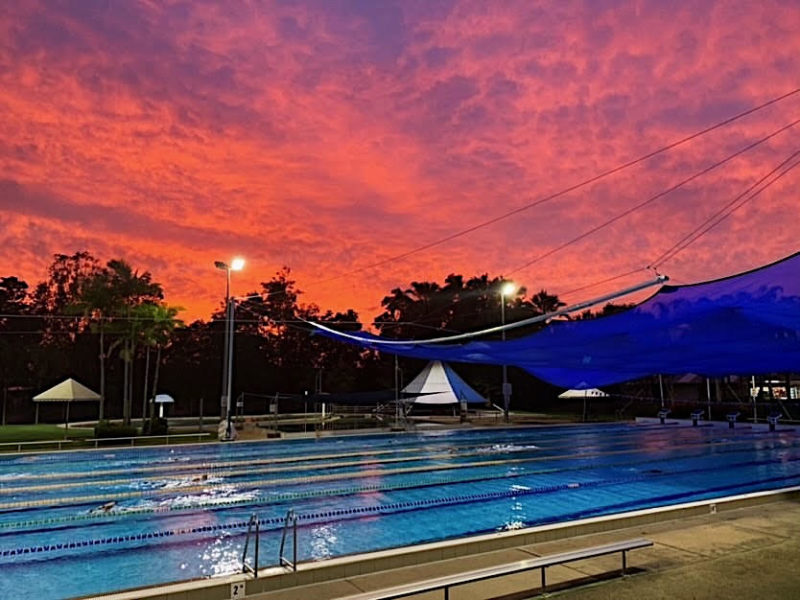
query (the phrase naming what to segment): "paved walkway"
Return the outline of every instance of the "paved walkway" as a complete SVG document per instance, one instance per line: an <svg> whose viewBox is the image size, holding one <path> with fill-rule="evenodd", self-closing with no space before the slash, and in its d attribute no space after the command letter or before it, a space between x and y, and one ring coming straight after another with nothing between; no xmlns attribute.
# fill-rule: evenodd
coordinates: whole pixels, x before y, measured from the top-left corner
<svg viewBox="0 0 800 600"><path fill-rule="evenodd" d="M570 600L711 599L742 598L779 599L800 598L800 502L781 500L767 505L728 511L718 514L664 522L544 543L416 567L399 569L308 586L249 596L247 600L331 600L354 594L486 566L638 537L647 537L655 542L654 547L631 552L627 563L634 573L624 578L617 577L621 558L616 555L548 569L549 596ZM451 600L524 600L538 595L539 573L534 572L462 586L451 590ZM412 597L418 600L440 600L443 594L439 591Z"/></svg>

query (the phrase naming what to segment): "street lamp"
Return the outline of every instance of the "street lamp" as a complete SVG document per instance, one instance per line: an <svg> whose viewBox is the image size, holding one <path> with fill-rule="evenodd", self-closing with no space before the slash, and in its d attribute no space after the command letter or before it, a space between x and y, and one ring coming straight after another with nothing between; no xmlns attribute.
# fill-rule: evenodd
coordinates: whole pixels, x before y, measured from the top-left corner
<svg viewBox="0 0 800 600"><path fill-rule="evenodd" d="M509 413L510 399L512 390L511 385L507 380L507 364L502 364L502 389L504 405L504 421L509 422L510 418ZM501 303L501 326L505 326L505 307L506 297L514 294L517 289L516 285L512 282L504 282L500 289ZM502 341L506 341L506 335L505 328L501 330Z"/></svg>
<svg viewBox="0 0 800 600"><path fill-rule="evenodd" d="M234 258L229 265L222 261L215 261L215 267L226 271L226 294L225 298L226 316L226 326L223 359L223 376L221 402L221 410L223 417L227 419L226 432L226 439L230 441L232 432L231 423L231 406L232 384L233 354L234 328L234 310L235 300L230 294L231 271L240 271L244 266L244 258Z"/></svg>

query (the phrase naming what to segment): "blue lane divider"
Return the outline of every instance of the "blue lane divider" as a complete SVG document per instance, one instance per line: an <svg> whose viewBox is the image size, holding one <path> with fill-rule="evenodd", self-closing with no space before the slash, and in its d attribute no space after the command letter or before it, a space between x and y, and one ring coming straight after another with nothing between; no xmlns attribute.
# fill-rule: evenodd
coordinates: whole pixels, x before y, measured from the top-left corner
<svg viewBox="0 0 800 600"><path fill-rule="evenodd" d="M482 476L462 478L454 477L440 477L429 483L371 486L355 486L331 490L327 489L303 492L286 493L254 502L250 499L225 502L216 502L189 507L183 506L132 509L124 511L97 515L73 515L37 520L0 523L0 536L17 532L3 530L45 526L44 529L32 531L52 530L54 524L91 520L126 517L133 517L138 515L177 511L186 513L195 512L199 509L204 510L221 510L238 505L257 506L282 503L322 496L331 497L349 495L372 491L389 491L397 489L409 489L450 484L467 483L495 479L502 477L518 477L555 472L562 472L595 468L594 463L564 468L555 468L519 471L515 473L508 473L501 476ZM665 461L673 461L676 457L668 457L641 461L621 461L609 464L611 466L639 465ZM738 453L748 451L732 447L738 445L727 440L721 440L731 446L717 450L717 454L728 453ZM19 507L4 512L30 512L50 505L40 505ZM62 506L94 506L96 501L85 503L69 503ZM690 458L703 455L703 453L685 455L678 458ZM245 485L243 491L257 489L251 486ZM583 460L579 457L572 457L576 460ZM163 490L150 490L158 492L163 493ZM69 525L60 529L68 529ZM791 447L797 445L792 442Z"/></svg>
<svg viewBox="0 0 800 600"><path fill-rule="evenodd" d="M670 472L659 472L619 478L578 483L574 482L532 488L525 490L508 490L467 495L447 498L435 498L373 506L358 507L298 515L298 522L316 522L326 519L338 518L365 514L376 515L407 511L422 507L441 507L474 502L549 493L570 489L589 488L637 482L652 478L674 475ZM248 520L231 523L117 536L95 540L84 540L58 544L26 547L0 551L0 557L11 557L20 555L83 548L92 546L148 540L174 536L216 532L234 529L246 530L249 524ZM800 478L800 475L791 475L709 489L699 492L719 491L730 488ZM281 529L283 523L283 517L274 517L259 521L264 527L262 531ZM753 461L727 467L731 468L747 465L758 466L782 461L778 460ZM711 470L718 470L717 466L690 470L688 473L698 473ZM686 492L674 496L679 497L686 496Z"/></svg>

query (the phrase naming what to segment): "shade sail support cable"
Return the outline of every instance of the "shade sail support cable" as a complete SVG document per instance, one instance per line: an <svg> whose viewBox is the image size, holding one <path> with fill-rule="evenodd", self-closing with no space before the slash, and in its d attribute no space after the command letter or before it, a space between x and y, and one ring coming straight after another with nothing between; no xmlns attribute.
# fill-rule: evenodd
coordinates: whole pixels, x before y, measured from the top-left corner
<svg viewBox="0 0 800 600"><path fill-rule="evenodd" d="M336 337L357 341L362 344L366 342L378 346L401 346L458 342L499 332L506 331L545 321L574 312L654 286L665 283L669 278L664 275L659 275L654 279L640 283L630 287L589 300L577 303L558 310L508 324L493 327L473 332L422 340L389 340L377 338L368 338L339 331L317 322L306 321L311 325Z"/></svg>
<svg viewBox="0 0 800 600"><path fill-rule="evenodd" d="M604 222L589 229L515 268L506 273L510 275L517 273L547 258L600 231L622 219L646 207L674 191L724 165L741 155L800 124L800 119L795 119L767 135L745 146L688 177L639 203L618 213Z"/></svg>
<svg viewBox="0 0 800 600"><path fill-rule="evenodd" d="M789 163L800 155L800 150L793 153L773 169L750 186L673 245L656 259L650 263L650 268L656 268L674 257L718 225L736 211L750 201L757 197L765 190L792 170L799 165L797 161L787 167Z"/></svg>

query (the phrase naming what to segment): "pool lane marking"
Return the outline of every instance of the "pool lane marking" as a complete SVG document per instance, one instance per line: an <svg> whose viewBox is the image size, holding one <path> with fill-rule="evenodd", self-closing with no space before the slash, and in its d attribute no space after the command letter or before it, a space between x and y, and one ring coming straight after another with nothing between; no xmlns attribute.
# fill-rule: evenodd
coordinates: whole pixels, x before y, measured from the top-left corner
<svg viewBox="0 0 800 600"><path fill-rule="evenodd" d="M331 470L372 465L396 464L404 462L412 462L426 460L445 460L468 457L490 457L494 455L519 454L533 452L540 454L541 447L534 445L511 448L498 448L490 451L483 450L486 446L478 446L479 450L468 452L455 452L451 450L434 454L345 462L320 463L282 467L272 467L265 469L253 469L224 471L215 469L210 471L214 477L236 477L255 474L287 473L327 469ZM0 495L9 495L33 492L84 487L88 485L97 486L111 486L129 483L140 479L114 479L70 482L0 488ZM86 476L107 475L108 471L94 474L86 473ZM183 469L174 469L176 478ZM234 464L253 464L245 460ZM268 465L271 461L257 461ZM155 481L142 478L141 481L150 482ZM230 485L221 482L216 485ZM546 455L547 458L559 455ZM559 447L571 447L571 445L565 445ZM187 489L183 487L174 489Z"/></svg>
<svg viewBox="0 0 800 600"><path fill-rule="evenodd" d="M338 469L371 465L395 464L403 462L412 462L420 460L446 460L465 457L484 456L488 457L499 454L510 454L536 452L538 456L522 459L504 459L505 463L513 464L536 460L560 460L564 458L574 458L576 455L541 455L539 447L521 447L511 450L499 449L495 452L485 452L481 451L461 453L448 452L420 457L401 457L377 460L354 461L345 463L325 463L309 465L298 465L291 467L283 467L213 472L214 477L236 477L257 474L287 473L325 469ZM116 479L114 480L99 480L88 482L71 482L26 486L0 488L0 495L8 495L84 487L89 484L93 486L109 486L130 484L134 479ZM693 444L686 444L681 447L698 447L738 444L743 444L751 441L737 438L732 440L727 439L723 442L703 441ZM615 451L607 451L600 453L583 453L578 456L593 457L629 452L640 448ZM161 492L168 493L173 490L183 490L192 489L192 485L176 488L156 488L149 490L139 490L135 492ZM467 466L493 465L492 461L480 461L476 463L466 463ZM231 485L225 481L217 483L206 483L206 487ZM406 472L404 470L394 469L386 473ZM314 481L313 477L328 477L325 475L308 477L308 481ZM255 485L247 480L241 483L250 486ZM297 478L283 480L276 480L292 482ZM8 507L4 504L0 504L0 510ZM129 492L119 492L124 494Z"/></svg>
<svg viewBox="0 0 800 600"><path fill-rule="evenodd" d="M67 479L131 473L179 472L184 471L219 469L244 465L280 464L284 463L303 462L384 455L388 454L417 453L423 454L431 452L430 443L421 447L388 449L317 455L300 455L262 458L220 462L209 462L194 464L173 462L169 464L143 467L111 469L99 469L91 471L77 471L61 473L45 473L26 475L7 479L4 481L13 481L46 479ZM435 445L468 450L486 448L488 443L477 444L472 441L465 444L446 443L447 439ZM513 438L503 438L499 441L494 440L493 446L506 445L513 445L516 440L520 444L536 442L529 440L517 440ZM575 441L567 443L546 446L542 448L574 447ZM630 432L627 436L632 438L642 434ZM446 448L435 448L435 451L440 452ZM671 432L677 431L670 428Z"/></svg>
<svg viewBox="0 0 800 600"><path fill-rule="evenodd" d="M421 446L417 443L414 448L400 447L389 449L318 455L301 455L237 460L217 463L211 462L193 464L175 462L163 465L115 469L100 469L92 471L79 471L60 473L42 473L10 478L4 481L14 481L44 479L64 479L102 476L110 474L137 473L204 470L251 464L274 464L322 460L412 452L422 453L431 451L430 446L444 446L464 449L477 448L486 448L489 441L482 443L454 444L450 438L444 438L435 444L426 443ZM495 445L510 444L533 444L542 449L555 449L575 446L576 438L562 444L547 444L556 433L546 431L548 440L532 439L519 439L515 436L492 440ZM656 424L649 427L668 434L694 432L693 427L661 427ZM614 440L625 438L639 439L643 432L634 430L642 425L627 427L624 433L615 436ZM734 437L743 439L759 432L738 430ZM657 438L656 440L674 441L674 434ZM587 433L578 433L575 438L595 437ZM655 438L651 435L647 439L652 442ZM127 453L129 449L121 449Z"/></svg>
<svg viewBox="0 0 800 600"><path fill-rule="evenodd" d="M297 514L298 521L318 525L320 519L328 519L321 522L353 520L372 516L389 515L421 509L438 508L460 504L498 500L505 498L557 492L567 490L640 482L648 477L640 474L640 476L590 482L576 486L572 484L561 484L521 490L509 490L435 499L426 499L414 501L332 510L308 514ZM144 541L200 533L206 534L233 529L247 529L250 520L224 524L190 527L135 534L121 535L98 539L82 540L57 544L41 545L9 549L0 551L0 558L39 553L137 541ZM761 484L800 478L799 474L788 476L778 476L750 482L731 485L719 486L688 492L682 492L659 496L655 500L679 498ZM284 517L281 516L258 520L265 525L262 532L275 531L283 528ZM643 501L639 499L610 505L615 506L634 505ZM713 466L699 471L715 470ZM662 473L657 476L670 474ZM244 535L243 531L237 535Z"/></svg>
<svg viewBox="0 0 800 600"><path fill-rule="evenodd" d="M537 450L533 448L526 449L497 451L493 453L485 452L476 452L453 454L449 452L437 454L430 454L425 456L401 457L385 459L315 464L311 465L299 465L288 467L223 471L212 471L214 477L234 477L251 474L286 473L327 469L337 469L370 465L394 464L413 461L450 459L455 457L488 456L495 454L505 454ZM15 487L8 487L0 489L0 494L10 494L82 487L89 485L96 486L110 486L129 483L136 480L127 479L95 480L88 482L71 482Z"/></svg>
<svg viewBox="0 0 800 600"><path fill-rule="evenodd" d="M133 517L149 514L165 514L175 512L189 514L211 510L225 510L245 505L249 509L299 500L312 500L318 498L330 498L369 493L379 493L480 482L488 482L503 479L530 477L595 469L598 465L581 465L562 469L558 468L492 475L479 475L463 478L440 478L419 483L409 484L404 483L354 487L285 494L278 496L245 499L194 504L190 506L184 505L159 506L154 508L127 508L119 512L72 515L35 520L0 523L0 529L10 529L5 533L0 533L0 536L77 528L82 526L52 527L56 525L89 520L93 521L92 525L102 525L102 519ZM639 466L675 460L675 456L641 461L628 461L603 465L604 468L609 467L619 468L634 465ZM680 461L708 456L704 453L681 457ZM723 467L728 468L754 463L750 461L745 463L734 463ZM764 462L768 464L784 461L782 458ZM749 450L738 450L731 453L745 453ZM797 456L789 461L800 460ZM676 472L666 470L667 474Z"/></svg>
<svg viewBox="0 0 800 600"><path fill-rule="evenodd" d="M60 479L78 479L121 474L175 473L177 475L184 472L203 471L213 472L215 476L236 476L250 473L289 472L293 470L313 470L321 468L341 468L340 466L359 466L363 464L378 464L429 459L431 455L425 455L429 450L422 448L406 448L399 451L393 450L331 454L309 457L295 456L233 461L219 463L175 464L129 469L114 469L28 475L5 479L4 482L12 482ZM422 457L399 457L395 459L384 459L357 461L350 463L318 463L257 471L252 470L217 474L217 470L244 465L255 466L367 456L394 454L401 452L412 452L421 453ZM530 444L507 450L499 447L493 454L555 450L574 447L575 440L561 444L542 445L531 439ZM459 449L459 456L489 455L493 452L460 452L464 449L487 449L487 444L469 444L465 445L451 445L451 452L453 447ZM626 434L625 438L634 438L629 441L619 441L621 436L615 437L611 447L618 446L638 440L641 434L632 434ZM19 490L52 489L44 486L28 486L13 488L0 488L0 494L9 493L5 489ZM675 442L675 435L656 438L648 437L647 442ZM113 480L91 481L92 485L112 485L118 482ZM733 435L733 441L740 440L744 442L752 433L741 435ZM500 442L489 447L508 445L514 445L509 442ZM72 488L87 484L78 481ZM61 484L52 484L70 487L68 482ZM707 440L700 443L714 443ZM692 430L687 427L681 431ZM667 429L669 433L676 429ZM732 441L729 436L725 441ZM131 481L127 479L119 481Z"/></svg>
<svg viewBox="0 0 800 600"><path fill-rule="evenodd" d="M486 461L394 469L390 471L380 470L360 471L317 476L247 481L243 487L249 489L261 487L293 485L301 483L333 481L429 472L519 464L552 460L588 459L605 456L623 455L641 451L641 447L632 449L590 454L581 453L568 455L540 456L521 459L503 459ZM109 499L122 500L155 496L164 496L177 493L190 493L231 486L223 482L218 484L209 484L176 488L162 488L124 492L114 492L85 496L0 503L0 510L81 504L104 501ZM730 446L745 443L741 441L718 442L682 445L681 449L705 447Z"/></svg>
<svg viewBox="0 0 800 600"><path fill-rule="evenodd" d="M632 449L589 454L554 455L533 457L522 459L503 459L475 462L394 469L390 471L374 470L294 478L258 480L242 482L248 488L282 485L292 485L298 483L332 481L391 475L455 470L465 468L476 468L553 460L583 459L628 454L641 449ZM0 503L0 510L25 507L69 505L79 503L85 504L110 498L119 499L127 499L169 495L182 492L187 493L227 487L229 483L221 482L216 484L202 484L177 488L159 488L147 490L138 490L127 492L114 492L85 496ZM710 443L714 446L729 446L744 443L740 441ZM708 447L708 443L684 445L680 448ZM18 493L25 491L25 488L17 488Z"/></svg>

